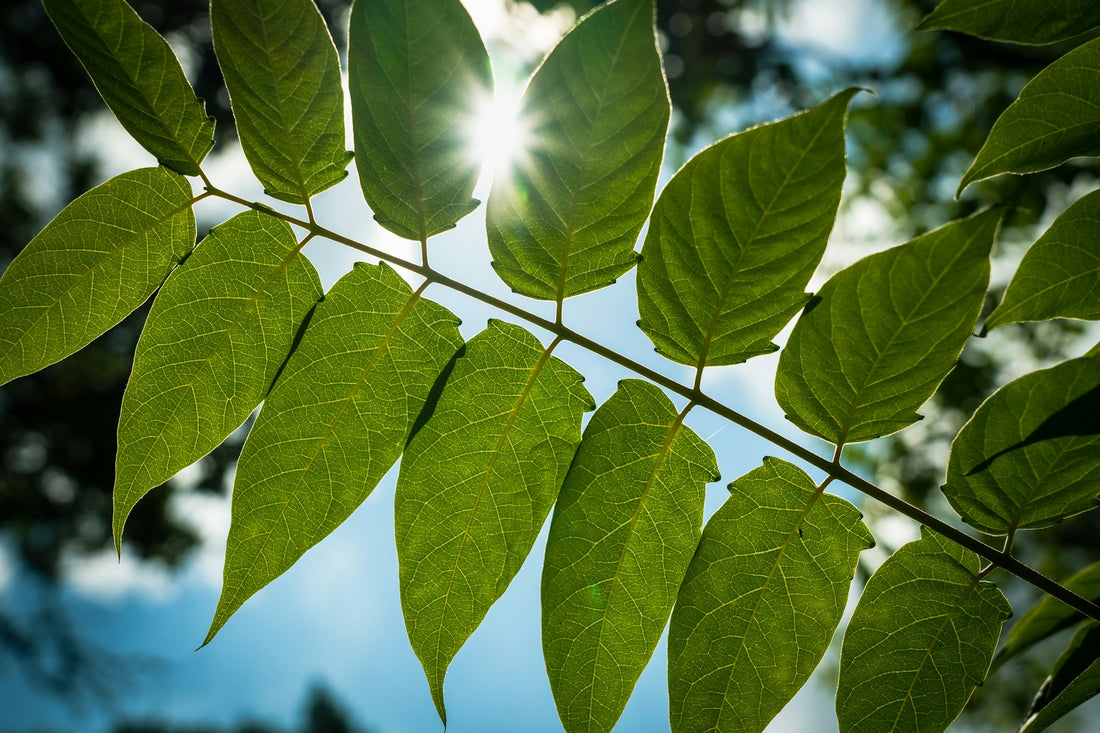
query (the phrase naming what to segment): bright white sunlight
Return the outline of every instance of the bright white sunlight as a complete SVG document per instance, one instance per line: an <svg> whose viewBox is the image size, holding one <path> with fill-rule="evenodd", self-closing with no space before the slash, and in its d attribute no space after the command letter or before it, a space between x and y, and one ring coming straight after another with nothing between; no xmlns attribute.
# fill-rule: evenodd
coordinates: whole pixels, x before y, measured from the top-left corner
<svg viewBox="0 0 1100 733"><path fill-rule="evenodd" d="M494 94L482 96L474 107L474 114L468 119L466 132L471 154L482 165L482 183L490 183L498 177L507 176L516 162L520 160L530 141L530 124L521 114L522 86L514 81L496 79Z"/></svg>

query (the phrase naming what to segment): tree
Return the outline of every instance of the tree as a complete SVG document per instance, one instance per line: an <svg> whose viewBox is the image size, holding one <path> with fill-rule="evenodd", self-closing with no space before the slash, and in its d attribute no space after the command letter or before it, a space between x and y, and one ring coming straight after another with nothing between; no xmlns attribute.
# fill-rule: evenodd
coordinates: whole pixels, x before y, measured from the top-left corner
<svg viewBox="0 0 1100 733"><path fill-rule="evenodd" d="M553 506L543 585L544 656L566 728L610 729L671 613L669 679L673 729L762 729L816 666L838 624L859 554L874 541L852 504L824 489L841 481L926 525L923 538L898 550L870 579L845 636L836 706L843 730L942 730L954 719L988 668L1009 605L985 576L1005 569L1098 620L1096 605L1026 567L1010 554L1015 535L1091 509L1096 499L1096 352L1020 378L986 400L954 442L944 495L968 524L1005 540L1000 551L868 483L841 465L843 447L904 429L952 368L980 316L999 211L987 209L839 271L812 299L803 292L826 246L845 174L843 131L852 88L799 115L732 136L695 156L652 201L670 113L648 1L618 0L585 17L536 71L524 99L534 144L509 181L498 181L487 201L487 234L497 273L517 294L553 303L553 321L430 268L427 241L470 212L476 171L455 131L473 89L489 87L488 58L460 3L430 3L437 25L417 25L429 6L418 2L360 2L352 8L348 66L358 171L364 197L382 226L421 245L421 263L410 262L327 229L316 220L309 199L344 177L343 102L336 51L320 14L309 0L212 4L213 36L245 154L271 197L305 207L292 215L218 189L201 168L214 129L165 42L120 0L46 0L46 9L123 124L163 165L121 175L75 200L14 260L1 281L0 380L24 376L75 351L159 290L137 348L120 420L113 531L117 548L131 508L166 478L216 447L264 401L239 462L223 592L207 642L238 607L345 519L401 454L397 535L406 623L444 721L443 680L449 661L514 575ZM1048 168L1094 150L1093 86L1079 81L1097 68L1095 41L1075 48L1036 77L999 119L963 182ZM1092 198L1067 211L1033 248L986 328L1022 320L1097 316L1087 239ZM661 354L696 371L693 385L676 382L564 325L565 299L608 285L637 264L640 326ZM835 446L830 461L756 423L701 391L703 371L777 350L771 339L801 311L780 359L775 395L795 425ZM827 474L821 482L775 457L731 484L731 500L702 529L702 486L717 479L713 453L686 423L695 406L723 416ZM1091 626L1085 626L1057 670L1029 730L1096 691ZM377 256L423 278L416 291L386 265L359 265L324 295L300 248L318 237ZM583 413L596 407L575 370L552 353L567 340L637 373L580 428ZM464 344L452 313L422 296L428 285L453 289L551 334L548 347L519 325L498 320ZM195 245L194 203L211 196L246 208ZM1049 610L1028 618L1023 629L1052 628L1074 616ZM989 10L942 21L983 35ZM1046 31L1010 18L994 29ZM633 244L648 219L640 261ZM678 410L658 386L688 401ZM1083 594L1096 570L1073 582ZM180 174L202 180L197 196Z"/></svg>

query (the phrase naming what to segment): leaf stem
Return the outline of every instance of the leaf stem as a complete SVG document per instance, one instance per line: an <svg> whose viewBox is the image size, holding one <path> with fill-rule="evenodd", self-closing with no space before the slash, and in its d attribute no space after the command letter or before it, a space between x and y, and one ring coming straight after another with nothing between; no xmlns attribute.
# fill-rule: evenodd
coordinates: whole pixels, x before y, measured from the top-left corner
<svg viewBox="0 0 1100 733"><path fill-rule="evenodd" d="M566 340L689 400L689 406L697 405L751 432L827 474L830 478L821 485L822 490L829 480L838 480L984 558L992 565L1003 569L1092 619L1100 621L1100 605L1084 598L1030 567L1003 550L998 550L945 521L891 494L840 465L839 460L842 445L837 446L831 461L740 413L701 391L699 375L691 388L564 326L560 320L562 300L558 300L558 316L554 322L428 268L349 238L316 224L271 209L257 202L251 202L216 188L203 176L208 192L248 208L260 209L305 229L313 234L386 261L426 278L421 290L429 283L437 283L537 326L555 335L557 340Z"/></svg>

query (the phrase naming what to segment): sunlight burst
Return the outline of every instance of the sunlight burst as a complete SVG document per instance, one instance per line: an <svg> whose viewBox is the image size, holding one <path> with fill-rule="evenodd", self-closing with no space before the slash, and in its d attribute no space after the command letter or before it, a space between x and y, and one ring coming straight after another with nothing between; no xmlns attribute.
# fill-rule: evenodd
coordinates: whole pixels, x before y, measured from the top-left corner
<svg viewBox="0 0 1100 733"><path fill-rule="evenodd" d="M521 159L528 145L530 136L530 126L520 113L523 88L498 81L494 94L479 100L468 123L467 132L471 153L483 166L478 189L498 176L507 176L515 163Z"/></svg>

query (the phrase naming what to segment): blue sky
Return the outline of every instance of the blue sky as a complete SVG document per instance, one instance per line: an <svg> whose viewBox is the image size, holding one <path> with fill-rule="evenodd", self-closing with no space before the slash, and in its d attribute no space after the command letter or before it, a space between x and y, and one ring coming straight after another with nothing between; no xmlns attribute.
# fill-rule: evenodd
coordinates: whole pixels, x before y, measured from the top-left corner
<svg viewBox="0 0 1100 733"><path fill-rule="evenodd" d="M153 717L180 722L230 722L250 717L288 724L296 719L307 688L316 682L328 686L371 730L388 733L440 730L423 675L407 641L399 607L393 525L394 469L350 519L269 587L248 601L208 647L192 651L202 641L217 599L229 503L186 493L173 509L199 527L208 542L176 577L137 563L127 554L119 564L110 554L69 563L65 603L86 639L122 655L154 660L119 676L114 707L73 710L27 689L16 674L0 675L0 730L100 730L117 717ZM528 562L451 666L447 681L449 732L560 731L541 657L538 588L545 529ZM898 39L888 21L875 16L870 0L799 2L781 29L789 42L834 55L858 45L876 54L872 63L887 63ZM689 372L658 357L635 323L634 276L631 272L612 288L567 301L566 324L681 381L690 381ZM522 87L516 71L551 44L570 19L564 15L547 20L528 13L505 17L500 0L468 2L494 57L499 86ZM450 232L430 241L433 267L550 317L552 307L514 297L491 271L484 237L484 206ZM798 438L770 397L775 355L739 368L714 369L703 382L707 392L776 430ZM708 488L708 515L722 503L726 483L759 464L760 457L777 451L761 440L697 408L687 423L713 446L724 478ZM345 183L316 199L317 219L336 230L416 260L416 249L377 228L360 196L354 170ZM663 640L635 691L617 730L668 731ZM773 732L834 729L830 680L811 681L769 729ZM153 162L129 142L106 113L87 129L88 144L111 147L104 176ZM628 373L575 347L564 345L555 353L586 375L586 386L601 403ZM232 149L213 156L207 169L217 185L247 198L262 198L238 150ZM434 285L426 293L462 317L464 337L472 337L495 311ZM314 242L307 249L327 288L360 256L330 242ZM0 555L0 591L14 599L26 586ZM870 13L873 43L850 44L856 21ZM202 216L213 222L237 212L237 207L203 203ZM874 224L875 212L865 212L862 230ZM837 237L858 228L840 223ZM528 43L512 45L519 28ZM828 660L818 674L833 675ZM661 184L674 172L666 168Z"/></svg>

